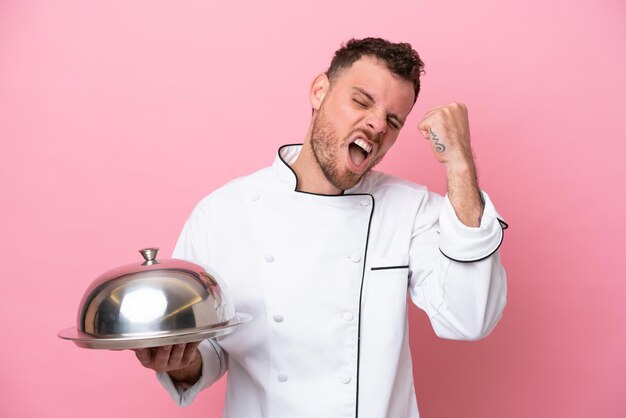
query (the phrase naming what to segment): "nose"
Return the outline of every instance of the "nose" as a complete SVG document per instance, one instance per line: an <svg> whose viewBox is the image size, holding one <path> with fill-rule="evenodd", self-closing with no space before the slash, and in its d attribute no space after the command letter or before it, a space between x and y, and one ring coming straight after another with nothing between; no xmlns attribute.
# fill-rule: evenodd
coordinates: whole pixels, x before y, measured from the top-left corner
<svg viewBox="0 0 626 418"><path fill-rule="evenodd" d="M386 132L388 127L387 124L386 116L381 115L375 112L371 112L368 116L365 122L368 127L374 135L384 135Z"/></svg>

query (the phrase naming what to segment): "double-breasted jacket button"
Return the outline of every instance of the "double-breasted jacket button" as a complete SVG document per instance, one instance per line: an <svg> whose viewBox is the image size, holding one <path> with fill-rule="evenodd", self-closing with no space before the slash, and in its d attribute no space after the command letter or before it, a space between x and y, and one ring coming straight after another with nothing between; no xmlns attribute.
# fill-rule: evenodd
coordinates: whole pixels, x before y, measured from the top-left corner
<svg viewBox="0 0 626 418"><path fill-rule="evenodd" d="M344 312L341 316L344 321L349 322L353 320L353 314L350 312Z"/></svg>
<svg viewBox="0 0 626 418"><path fill-rule="evenodd" d="M352 262L357 263L361 261L361 256L359 254L355 253L353 255L352 253L349 257Z"/></svg>
<svg viewBox="0 0 626 418"><path fill-rule="evenodd" d="M283 374L279 374L277 377L277 380L280 382L287 382L288 378L287 376Z"/></svg>
<svg viewBox="0 0 626 418"><path fill-rule="evenodd" d="M351 377L347 375L345 375L340 377L341 382L345 384L349 384L351 381Z"/></svg>
<svg viewBox="0 0 626 418"><path fill-rule="evenodd" d="M275 260L274 256L270 254L266 254L264 257L264 259L267 263L271 263L275 261Z"/></svg>
<svg viewBox="0 0 626 418"><path fill-rule="evenodd" d="M278 314L277 314L273 316L273 320L278 323L283 322L284 318L282 315Z"/></svg>

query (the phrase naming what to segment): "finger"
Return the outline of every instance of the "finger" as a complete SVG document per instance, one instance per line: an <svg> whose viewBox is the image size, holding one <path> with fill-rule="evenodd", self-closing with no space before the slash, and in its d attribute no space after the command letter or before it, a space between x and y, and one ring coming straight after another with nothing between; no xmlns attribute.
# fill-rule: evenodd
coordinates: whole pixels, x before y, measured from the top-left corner
<svg viewBox="0 0 626 418"><path fill-rule="evenodd" d="M430 114L425 117L422 120L418 125L418 129L424 138L428 140L431 139L430 131L432 127L436 125L436 117L431 114Z"/></svg>
<svg viewBox="0 0 626 418"><path fill-rule="evenodd" d="M447 107L447 105L441 105L443 106L438 106L431 109L426 113L422 119L424 120L428 119L433 115L436 113L440 112L443 108Z"/></svg>
<svg viewBox="0 0 626 418"><path fill-rule="evenodd" d="M172 347L168 363L168 366L171 368L177 369L181 367L181 360L183 356L185 348L185 344L177 344Z"/></svg>
<svg viewBox="0 0 626 418"><path fill-rule="evenodd" d="M449 105L440 105L432 108L426 113L426 117L427 116L438 111L443 108L447 107Z"/></svg>
<svg viewBox="0 0 626 418"><path fill-rule="evenodd" d="M429 121L425 119L418 125L418 129L423 137L427 140L431 139L430 138L430 121Z"/></svg>
<svg viewBox="0 0 626 418"><path fill-rule="evenodd" d="M169 361L170 355L172 349L171 345L159 347L154 356L153 363L154 368L162 371L166 369Z"/></svg>
<svg viewBox="0 0 626 418"><path fill-rule="evenodd" d="M133 349L134 352L137 358L140 362L140 363L146 367L150 364L152 357L150 350L142 348L138 349Z"/></svg>
<svg viewBox="0 0 626 418"><path fill-rule="evenodd" d="M185 348L185 349L182 360L181 360L183 364L188 365L192 363L195 357L197 348L199 346L200 342L196 342L194 343L189 343Z"/></svg>

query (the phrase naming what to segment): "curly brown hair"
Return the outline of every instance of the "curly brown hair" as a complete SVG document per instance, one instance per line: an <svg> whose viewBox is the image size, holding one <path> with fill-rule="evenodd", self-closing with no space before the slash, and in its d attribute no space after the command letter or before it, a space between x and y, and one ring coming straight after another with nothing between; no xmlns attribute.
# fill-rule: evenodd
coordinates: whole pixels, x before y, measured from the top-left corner
<svg viewBox="0 0 626 418"><path fill-rule="evenodd" d="M342 71L351 67L353 63L357 61L363 56L372 56L377 58L384 62L388 69L394 74L405 80L413 82L415 95L414 102L417 98L420 90L420 77L424 72L423 68L424 64L417 53L409 43L393 43L381 38L368 37L363 39L351 39L340 47L336 52L326 73L332 85L334 80Z"/></svg>

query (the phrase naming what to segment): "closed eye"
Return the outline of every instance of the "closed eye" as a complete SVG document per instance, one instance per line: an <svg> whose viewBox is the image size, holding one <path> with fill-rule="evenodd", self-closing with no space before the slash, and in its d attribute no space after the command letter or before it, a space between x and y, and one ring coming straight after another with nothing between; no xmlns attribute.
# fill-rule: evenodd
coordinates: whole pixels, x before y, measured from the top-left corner
<svg viewBox="0 0 626 418"><path fill-rule="evenodd" d="M392 120L394 119L389 119L388 117L387 121L388 125L392 127L394 129L400 129L400 125L397 123Z"/></svg>
<svg viewBox="0 0 626 418"><path fill-rule="evenodd" d="M357 104L360 107L365 108L368 106L365 103L360 101L356 99L353 99L353 102Z"/></svg>

